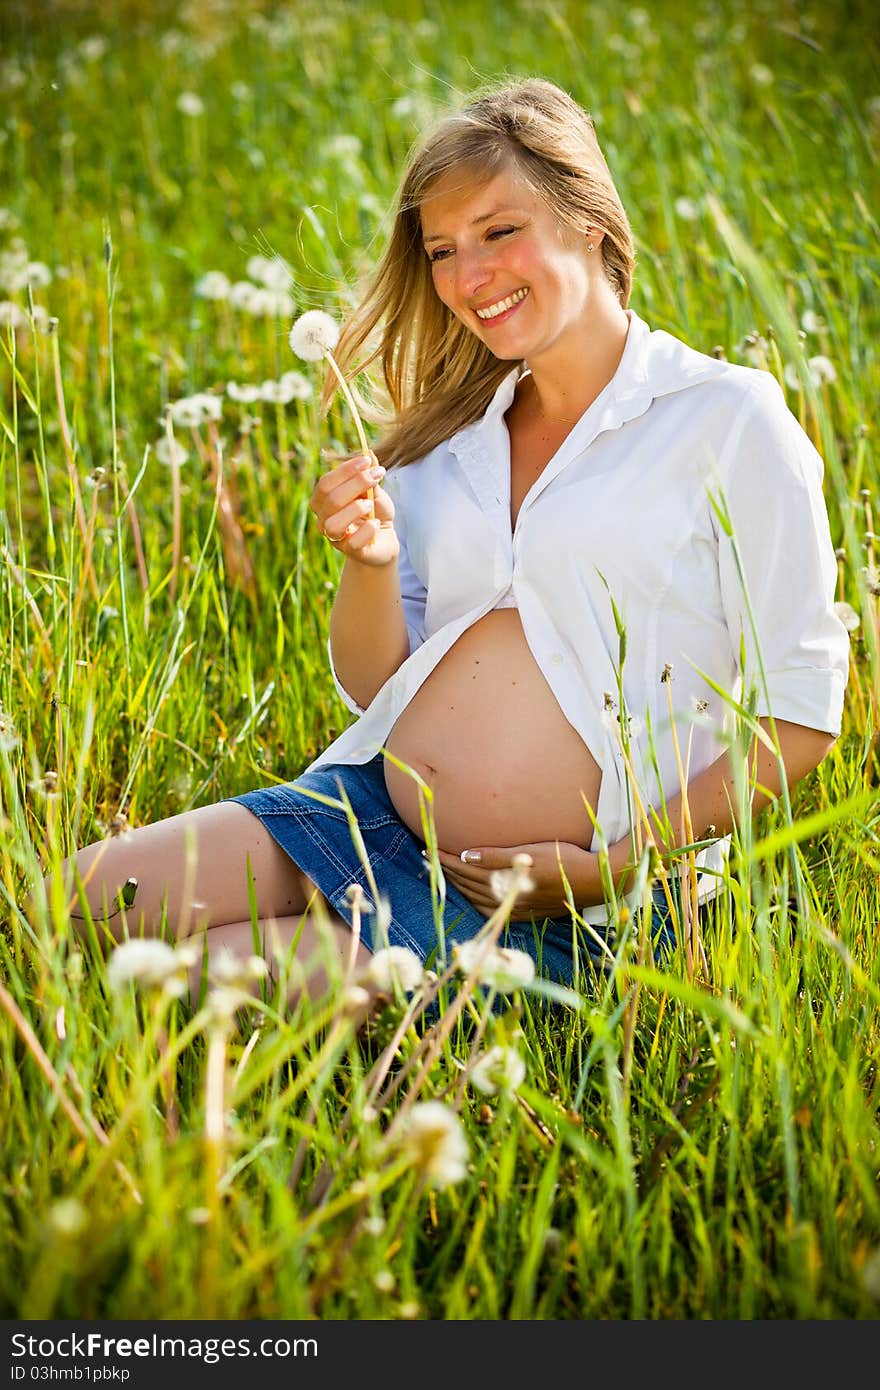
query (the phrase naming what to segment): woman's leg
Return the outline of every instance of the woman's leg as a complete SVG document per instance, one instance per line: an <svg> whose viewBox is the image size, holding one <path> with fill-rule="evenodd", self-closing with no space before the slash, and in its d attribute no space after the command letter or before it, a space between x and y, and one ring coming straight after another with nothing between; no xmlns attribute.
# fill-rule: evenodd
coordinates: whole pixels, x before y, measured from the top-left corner
<svg viewBox="0 0 880 1390"><path fill-rule="evenodd" d="M248 864L252 873L258 918L284 918L303 914L316 888L250 811L238 803L225 801L193 810L104 840L80 850L62 865L65 893L74 923L81 919L81 907L73 876L74 866L83 884L85 897L101 938L107 935L101 924L106 911L113 941L127 934L158 935L165 905L169 938L189 936L192 932L249 920ZM132 905L119 912L119 893L130 879L136 880Z"/></svg>
<svg viewBox="0 0 880 1390"><path fill-rule="evenodd" d="M258 922L260 953L266 960L273 982L277 981L284 971L288 971L287 1000L291 1003L304 989L313 1000L325 994L337 972L343 979L348 971L356 972L368 964L372 953L361 942L356 942L351 929L343 919L327 910L327 927L324 931L318 918L294 916ZM229 951L242 962L255 953L252 923L248 920L215 927L207 931L204 938L208 953L208 974L219 952ZM200 995L204 965L201 955L190 970L189 985L191 1000L195 1005ZM254 982L253 993L259 994L260 982Z"/></svg>

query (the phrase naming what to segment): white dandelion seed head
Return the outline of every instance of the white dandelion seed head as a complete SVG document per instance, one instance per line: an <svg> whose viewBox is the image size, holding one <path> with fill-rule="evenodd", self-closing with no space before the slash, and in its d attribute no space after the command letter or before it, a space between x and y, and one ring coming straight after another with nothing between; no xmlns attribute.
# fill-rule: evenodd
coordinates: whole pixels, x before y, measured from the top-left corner
<svg viewBox="0 0 880 1390"><path fill-rule="evenodd" d="M231 285L229 278L221 271L212 270L204 273L197 281L194 288L195 294L199 297L215 301L222 301L228 299Z"/></svg>
<svg viewBox="0 0 880 1390"><path fill-rule="evenodd" d="M292 273L290 267L280 256L268 257L256 255L248 259L246 270L248 278L267 289L278 291L288 291L292 281Z"/></svg>
<svg viewBox="0 0 880 1390"><path fill-rule="evenodd" d="M837 373L833 362L826 356L820 354L809 357L807 364L811 377L815 385L819 386L837 381Z"/></svg>
<svg viewBox="0 0 880 1390"><path fill-rule="evenodd" d="M295 310L295 303L291 295L285 291L260 287L254 287L253 291L242 307L244 311L256 317L289 319Z"/></svg>
<svg viewBox="0 0 880 1390"><path fill-rule="evenodd" d="M786 385L793 390L797 390L800 385L800 375L796 366L792 362L785 365L783 372L783 378Z"/></svg>
<svg viewBox="0 0 880 1390"><path fill-rule="evenodd" d="M345 159L357 158L362 151L362 143L359 137L353 134L339 133L325 140L322 145L322 153L326 156L333 156Z"/></svg>
<svg viewBox="0 0 880 1390"><path fill-rule="evenodd" d="M106 55L108 47L107 39L100 35L92 35L81 40L78 46L78 52L83 59L88 62L96 62Z"/></svg>
<svg viewBox="0 0 880 1390"><path fill-rule="evenodd" d="M0 707L0 751L8 753L13 751L19 744L20 740L12 721L8 715Z"/></svg>
<svg viewBox="0 0 880 1390"><path fill-rule="evenodd" d="M473 1086L484 1094L493 1095L500 1091L507 1093L517 1090L526 1077L526 1066L522 1057L514 1047L497 1045L490 1048L479 1057L470 1074L470 1080Z"/></svg>
<svg viewBox="0 0 880 1390"><path fill-rule="evenodd" d="M30 284L32 289L38 289L48 286L52 279L52 272L45 263L38 261L29 261L25 268L26 283Z"/></svg>
<svg viewBox="0 0 880 1390"><path fill-rule="evenodd" d="M222 418L222 398L206 392L200 392L171 403L169 407L173 423L179 426L196 428L208 421L219 422Z"/></svg>
<svg viewBox="0 0 880 1390"><path fill-rule="evenodd" d="M175 949L169 943L156 939L132 939L117 946L110 957L107 967L107 978L112 990L119 992L131 984L147 989L163 989L175 994L180 975L186 967Z"/></svg>
<svg viewBox="0 0 880 1390"><path fill-rule="evenodd" d="M0 329L6 329L10 328L15 332L29 327L28 316L21 310L20 306L12 301L5 300L0 302Z"/></svg>
<svg viewBox="0 0 880 1390"><path fill-rule="evenodd" d="M88 1213L81 1203L74 1198L63 1198L53 1203L48 1212L48 1223L56 1235L63 1237L74 1237L80 1234L88 1224Z"/></svg>
<svg viewBox="0 0 880 1390"><path fill-rule="evenodd" d="M292 370L281 375L280 379L290 394L288 399L303 400L303 401L311 399L313 395L313 387L307 378L300 372Z"/></svg>
<svg viewBox="0 0 880 1390"><path fill-rule="evenodd" d="M365 974L372 984L383 993L394 993L398 986L404 993L410 993L417 989L424 981L424 972L422 963L418 956L407 948L396 945L374 952L366 968Z"/></svg>
<svg viewBox="0 0 880 1390"><path fill-rule="evenodd" d="M860 616L850 604L844 601L834 603L834 611L847 631L850 632L857 630L860 625Z"/></svg>
<svg viewBox="0 0 880 1390"><path fill-rule="evenodd" d="M259 389L260 398L269 403L284 405L288 404L294 397L294 392L290 389L289 385L282 380L267 380L262 383Z"/></svg>
<svg viewBox="0 0 880 1390"><path fill-rule="evenodd" d="M326 312L319 310L308 310L297 319L290 331L289 338L290 347L297 356L306 361L318 361L328 352L332 352L337 344L339 336L339 327L333 318Z"/></svg>
<svg viewBox="0 0 880 1390"><path fill-rule="evenodd" d="M262 399L262 388L254 384L239 384L231 380L226 386L226 394L232 400L244 404L252 404Z"/></svg>
<svg viewBox="0 0 880 1390"><path fill-rule="evenodd" d="M811 310L806 310L801 317L801 326L805 333L810 334L818 334L824 331L827 327L826 321L822 317Z"/></svg>
<svg viewBox="0 0 880 1390"><path fill-rule="evenodd" d="M465 1131L458 1117L440 1101L423 1101L415 1104L404 1120L399 1143L401 1152L415 1168L423 1173L431 1185L440 1188L462 1180L466 1176L469 1153Z"/></svg>
<svg viewBox="0 0 880 1390"><path fill-rule="evenodd" d="M191 118L197 118L204 114L204 104L199 94L189 91L180 93L176 103L177 109L184 115Z"/></svg>
<svg viewBox="0 0 880 1390"><path fill-rule="evenodd" d="M680 197L675 200L674 207L676 213L682 220L691 221L695 221L699 215L699 209L696 203L687 197Z"/></svg>
<svg viewBox="0 0 880 1390"><path fill-rule="evenodd" d="M208 1028L224 1031L230 1026L239 1010L255 1003L254 997L248 991L236 986L219 985L209 990L205 1003L208 1016Z"/></svg>
<svg viewBox="0 0 880 1390"><path fill-rule="evenodd" d="M756 86L768 86L772 84L774 80L774 75L771 69L766 65L759 63L753 63L749 69L750 77Z"/></svg>
<svg viewBox="0 0 880 1390"><path fill-rule="evenodd" d="M183 465L189 457L188 451L174 438L166 435L159 438L153 446L154 452L158 461L165 466L170 467Z"/></svg>
<svg viewBox="0 0 880 1390"><path fill-rule="evenodd" d="M372 996L363 986L351 985L344 992L341 999L341 1005L343 1013L357 1016L362 1014L370 1005Z"/></svg>
<svg viewBox="0 0 880 1390"><path fill-rule="evenodd" d="M212 960L209 969L209 977L212 983L218 986L243 990L252 983L265 977L268 969L266 962L262 957L253 955L243 958L227 947L222 947Z"/></svg>
<svg viewBox="0 0 880 1390"><path fill-rule="evenodd" d="M519 896L532 891L535 887L535 883L529 872L532 861L529 855L516 855L510 869L495 870L490 873L489 883L490 891L499 903L512 892Z"/></svg>
<svg viewBox="0 0 880 1390"><path fill-rule="evenodd" d="M509 992L528 986L535 979L535 961L527 953L511 948L492 946L487 947L485 942L470 940L455 944L454 957L459 970L466 976L474 974L477 982L488 986L500 992Z"/></svg>
<svg viewBox="0 0 880 1390"><path fill-rule="evenodd" d="M259 292L260 287L247 280L239 280L230 285L228 293L228 301L233 308L246 311L254 295Z"/></svg>
<svg viewBox="0 0 880 1390"><path fill-rule="evenodd" d="M251 88L244 81L234 81L230 86L229 91L234 101L241 102L247 101L251 95Z"/></svg>

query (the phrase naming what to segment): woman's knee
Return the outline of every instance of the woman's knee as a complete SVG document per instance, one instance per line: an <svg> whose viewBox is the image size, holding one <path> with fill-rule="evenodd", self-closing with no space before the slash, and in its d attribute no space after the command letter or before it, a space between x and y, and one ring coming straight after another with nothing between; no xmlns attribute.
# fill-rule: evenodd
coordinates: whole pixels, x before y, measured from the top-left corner
<svg viewBox="0 0 880 1390"><path fill-rule="evenodd" d="M304 913L312 885L252 814L236 802L221 802L111 837L81 849L61 865L65 896L72 920L76 921L84 901L92 918L110 923L112 937L142 932L151 936L164 929L172 937L183 937L196 930L249 918L252 889L255 894L259 918ZM50 892L51 875L45 881Z"/></svg>

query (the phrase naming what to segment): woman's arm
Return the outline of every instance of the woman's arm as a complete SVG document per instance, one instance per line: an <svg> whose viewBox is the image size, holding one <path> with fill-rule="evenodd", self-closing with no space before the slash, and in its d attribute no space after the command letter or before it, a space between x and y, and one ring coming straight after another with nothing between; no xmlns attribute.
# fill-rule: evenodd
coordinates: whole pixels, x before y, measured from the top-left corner
<svg viewBox="0 0 880 1390"><path fill-rule="evenodd" d="M517 899L510 920L528 920L530 915L562 916L567 911L565 893L559 869L560 858L577 906L586 907L602 903L605 897L598 854L571 843L553 841L515 846L476 848L468 853L480 856L463 863L456 855L438 852L445 876L488 917L497 904L490 878L495 870L509 868L515 853L531 855L533 888ZM692 835L683 822L683 795L679 792L665 803L672 836L668 842L664 842L652 817L652 832L662 855L704 838L722 838L732 830L736 819L736 782L727 751L688 784L687 799ZM820 763L836 740L831 734L794 723L776 720L776 729L789 789ZM751 816L755 815L779 795L783 787L778 757L755 738L750 751ZM630 836L608 847L609 866L616 893L625 894L632 886L635 869ZM770 738L770 719L763 718L758 721Z"/></svg>
<svg viewBox="0 0 880 1390"><path fill-rule="evenodd" d="M688 835L684 822L684 798L681 791L667 801L666 810L673 837L672 843L665 843L656 835L661 855L694 841L727 836L738 818L736 781L729 757L727 751L689 783L687 790L687 806L692 834ZM788 788L792 788L824 759L835 741L835 736L823 731L776 719L775 724ZM756 738L752 742L749 759L749 788L754 783L750 815L755 816L782 792L782 773L777 755ZM609 847L609 864L616 889L628 890L633 870L631 841L628 837ZM601 885L590 882L590 895L584 902L602 902ZM772 742L771 721L766 717L758 720Z"/></svg>

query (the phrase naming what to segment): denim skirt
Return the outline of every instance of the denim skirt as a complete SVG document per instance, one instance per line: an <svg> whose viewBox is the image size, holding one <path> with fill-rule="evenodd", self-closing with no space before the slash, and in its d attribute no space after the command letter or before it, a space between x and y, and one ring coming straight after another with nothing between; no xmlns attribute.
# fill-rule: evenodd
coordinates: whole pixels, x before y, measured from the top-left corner
<svg viewBox="0 0 880 1390"><path fill-rule="evenodd" d="M364 764L327 764L288 783L251 791L231 798L251 811L319 890L333 910L351 927L352 911L346 891L353 883L361 886L367 901L361 906L360 939L372 951L388 944L407 947L429 966L443 965L453 943L474 938L488 919L452 884L444 879L445 894L432 887L430 863L421 855L425 845L401 820L387 794L382 752ZM498 943L527 953L535 960L538 975L565 985L573 984L577 952L580 976L591 967L600 971L608 955L593 933L603 939L605 932L592 924L588 932L566 912L565 916L510 922L504 929ZM676 944L664 894L655 892L651 930L655 957ZM373 893L344 802L347 797L380 899L384 899L387 934L378 939Z"/></svg>

